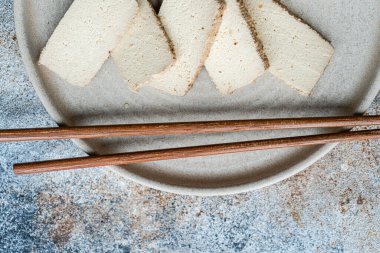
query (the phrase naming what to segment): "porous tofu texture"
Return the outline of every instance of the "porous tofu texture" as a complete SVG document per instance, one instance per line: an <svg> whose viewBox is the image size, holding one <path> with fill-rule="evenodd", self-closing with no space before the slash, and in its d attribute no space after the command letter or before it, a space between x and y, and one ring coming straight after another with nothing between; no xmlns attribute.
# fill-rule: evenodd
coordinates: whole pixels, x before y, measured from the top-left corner
<svg viewBox="0 0 380 253"><path fill-rule="evenodd" d="M217 88L223 95L227 95L242 87L252 83L256 79L265 72L268 64L260 42L255 35L255 29L252 21L245 8L244 4L239 0L226 0L226 9L223 16L223 19L208 58L205 63L206 68L210 76Z"/></svg>
<svg viewBox="0 0 380 253"><path fill-rule="evenodd" d="M314 30L289 12L285 7L273 0L244 0L244 4L255 23L255 27L259 37L263 44L265 53L267 56L270 64L269 71L274 75L304 95L309 95L311 91L320 78L331 58L334 52L333 47Z"/></svg>
<svg viewBox="0 0 380 253"><path fill-rule="evenodd" d="M83 86L87 85L93 79L113 50L127 31L138 10L138 6L136 0L75 0L58 25L41 54L39 63L57 74L69 83L74 85Z"/></svg>
<svg viewBox="0 0 380 253"><path fill-rule="evenodd" d="M207 57L212 43L220 23L224 8L224 1L214 0L195 0L189 1L165 0L162 5L159 14L164 28L173 44L176 55L176 61L168 68L163 72L153 76L147 84L148 85L173 95L180 96L185 95L192 86L204 64L204 62Z"/></svg>
<svg viewBox="0 0 380 253"><path fill-rule="evenodd" d="M173 49L171 47L171 43L162 27L161 23L151 5L147 0L137 0L139 7L139 12L135 18L130 29L125 35L114 51L112 53L112 58L126 83L134 90L138 90L141 86L150 79L152 75L162 72L173 62L175 58Z"/></svg>

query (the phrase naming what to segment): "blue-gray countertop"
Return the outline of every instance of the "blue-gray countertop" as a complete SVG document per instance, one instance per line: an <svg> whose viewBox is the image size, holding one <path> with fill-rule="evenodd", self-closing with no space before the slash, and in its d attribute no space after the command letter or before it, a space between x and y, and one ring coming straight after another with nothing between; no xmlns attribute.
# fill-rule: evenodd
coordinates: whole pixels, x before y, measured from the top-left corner
<svg viewBox="0 0 380 253"><path fill-rule="evenodd" d="M380 236L380 141L372 141L341 144L325 157L304 172L281 183L250 193L224 197L189 197L160 192L137 185L122 178L107 169L101 169L28 176L14 176L11 165L16 162L51 159L85 154L69 141L44 142L0 144L0 252L379 252ZM35 93L23 66L18 49L13 18L13 0L0 0L0 129L30 127L56 126L54 122L45 111ZM380 102L380 97L373 104L369 112L379 114Z"/></svg>

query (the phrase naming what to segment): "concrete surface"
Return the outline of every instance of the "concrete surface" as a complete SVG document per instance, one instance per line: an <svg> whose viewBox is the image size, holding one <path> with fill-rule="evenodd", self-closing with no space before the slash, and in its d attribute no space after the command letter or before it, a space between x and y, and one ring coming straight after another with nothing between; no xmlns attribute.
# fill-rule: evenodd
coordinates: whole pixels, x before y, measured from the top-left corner
<svg viewBox="0 0 380 253"><path fill-rule="evenodd" d="M12 163L85 155L68 141L0 144L0 252L379 252L380 238L380 141L360 142L340 145L324 158L304 172L286 181L258 191L233 196L208 198L181 196L152 190L127 181L106 169L100 169L29 176L15 176L12 172ZM46 127L55 125L40 103L25 72L18 50L14 27L11 0L0 0L0 129L30 127ZM380 96L368 111L372 114L380 114Z"/></svg>

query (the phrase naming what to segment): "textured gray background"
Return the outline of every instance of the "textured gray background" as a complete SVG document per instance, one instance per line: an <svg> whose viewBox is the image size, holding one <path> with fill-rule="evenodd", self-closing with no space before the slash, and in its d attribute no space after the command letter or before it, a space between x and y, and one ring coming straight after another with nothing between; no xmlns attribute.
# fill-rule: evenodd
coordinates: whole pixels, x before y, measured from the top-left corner
<svg viewBox="0 0 380 253"><path fill-rule="evenodd" d="M207 198L182 196L155 191L132 183L105 169L99 169L30 176L13 176L12 163L85 155L69 141L0 144L0 252L223 252L379 252L380 238L380 141L362 142L339 145L335 150L304 172L281 183L255 192L225 197L211 197ZM0 0L0 129L13 128L55 126L39 101L25 72L19 53L15 34L11 0ZM380 97L373 104L369 112L380 114Z"/></svg>

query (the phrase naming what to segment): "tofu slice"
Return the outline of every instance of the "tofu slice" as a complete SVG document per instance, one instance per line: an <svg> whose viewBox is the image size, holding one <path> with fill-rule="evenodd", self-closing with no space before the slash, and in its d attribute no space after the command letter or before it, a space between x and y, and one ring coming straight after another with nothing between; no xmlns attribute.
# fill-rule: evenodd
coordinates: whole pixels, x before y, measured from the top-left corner
<svg viewBox="0 0 380 253"><path fill-rule="evenodd" d="M136 0L75 0L58 25L41 54L39 64L43 65L57 74L71 84L81 86L89 84L109 56L111 50L113 50L127 31L132 21L138 10L138 6Z"/></svg>
<svg viewBox="0 0 380 253"><path fill-rule="evenodd" d="M152 79L146 84L173 95L180 96L184 96L192 86L204 64L205 59L206 59L220 23L224 8L224 1L216 0L196 0L190 1L164 0L159 13L159 15L164 28L173 44L176 55L176 61L168 68L163 72L152 76Z"/></svg>
<svg viewBox="0 0 380 253"><path fill-rule="evenodd" d="M256 79L265 72L268 67L268 61L262 47L261 41L257 38L255 28L251 18L241 0L226 0L226 9L224 13L222 22L209 55L205 63L206 68L217 89L224 95L232 94L235 90L252 83Z"/></svg>
<svg viewBox="0 0 380 253"><path fill-rule="evenodd" d="M320 78L331 58L334 52L333 47L315 31L306 24L300 19L291 14L284 6L273 0L244 0L247 9L255 23L256 30L260 39L262 40L264 46L264 50L269 60L270 67L269 71L283 81L304 95L309 95L311 91Z"/></svg>
<svg viewBox="0 0 380 253"><path fill-rule="evenodd" d="M141 85L148 81L152 75L162 72L173 62L175 58L171 43L162 27L161 23L150 3L146 0L137 0L139 7L139 12L135 18L131 27L111 55L124 80L132 89L137 91Z"/></svg>

